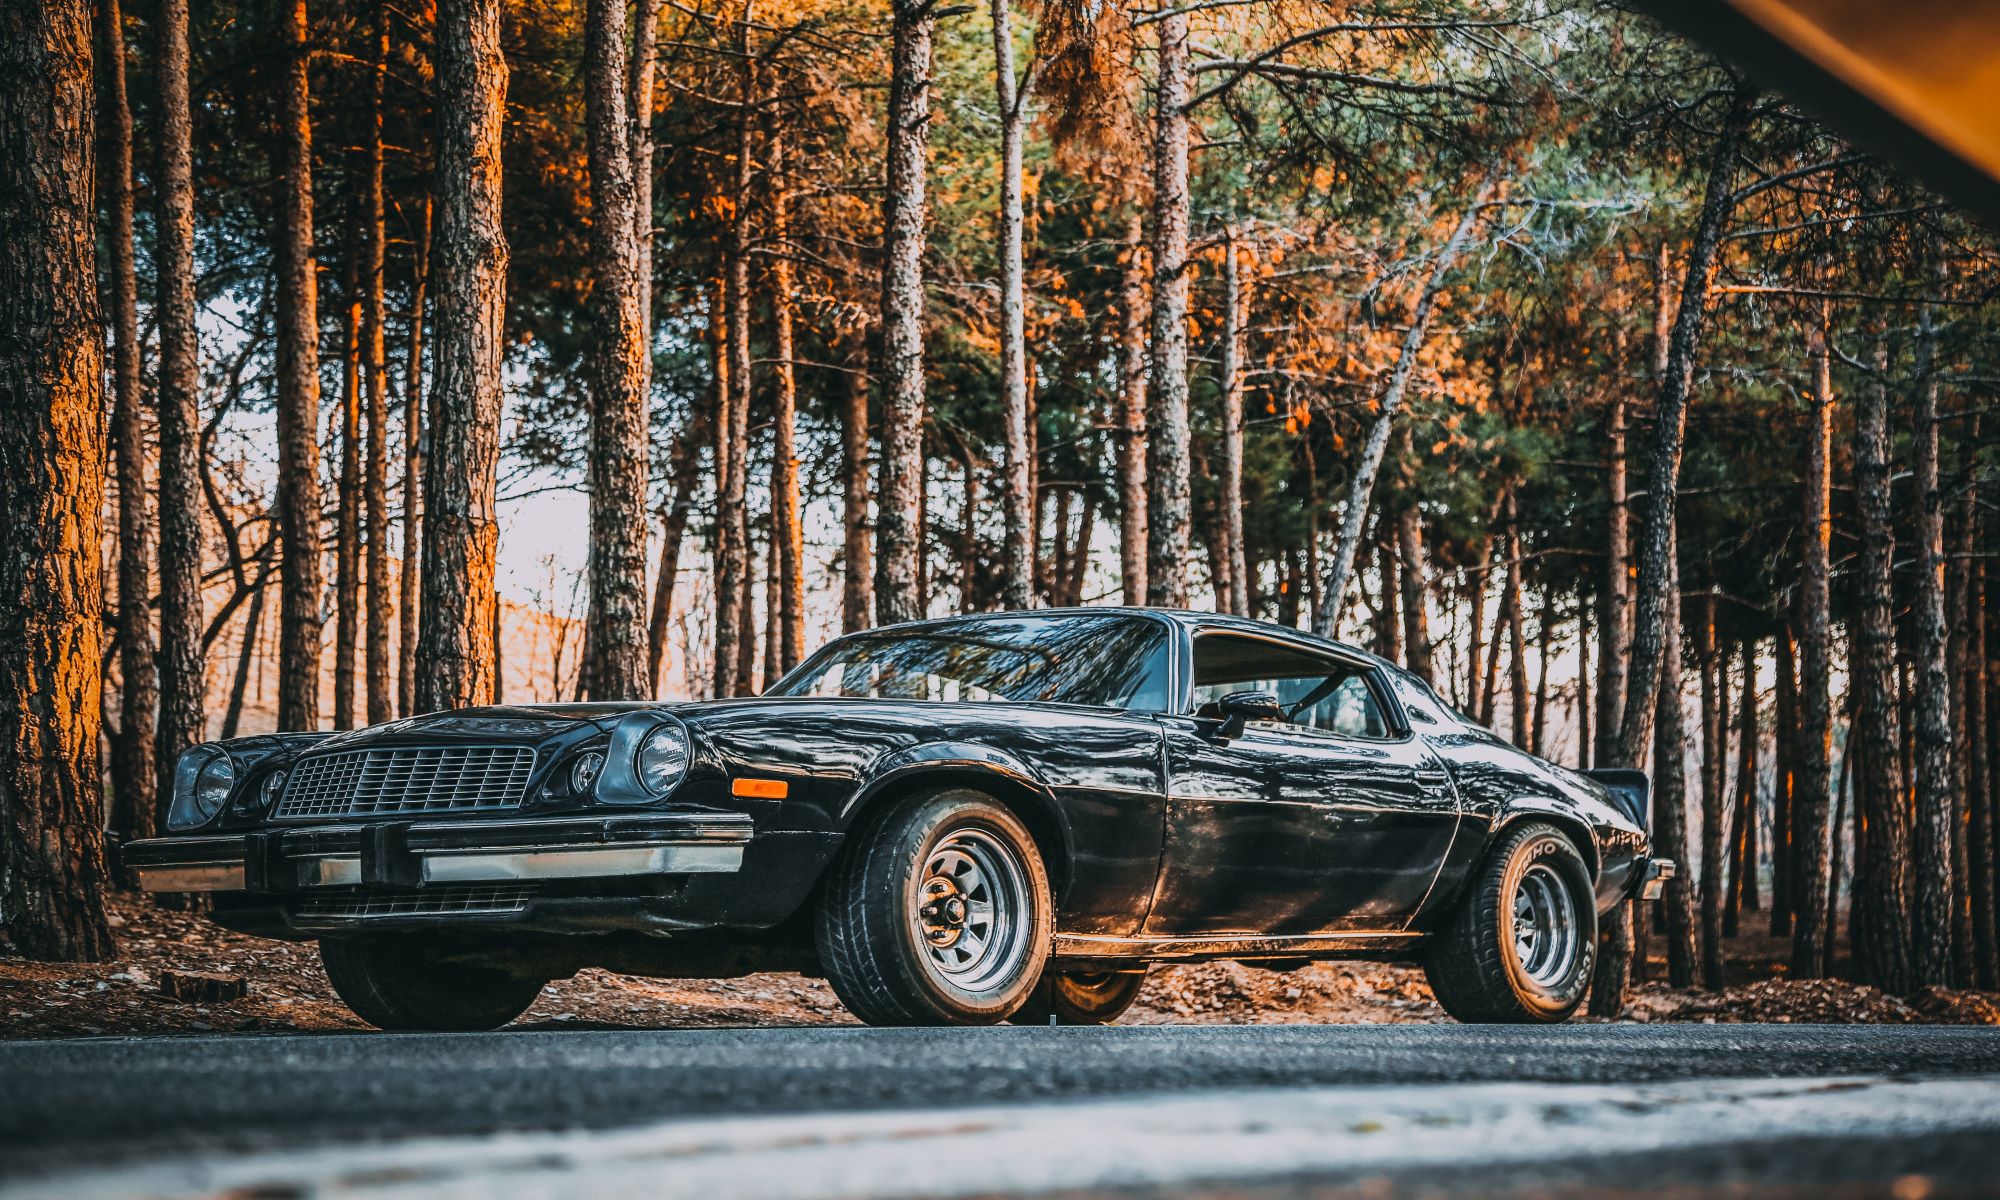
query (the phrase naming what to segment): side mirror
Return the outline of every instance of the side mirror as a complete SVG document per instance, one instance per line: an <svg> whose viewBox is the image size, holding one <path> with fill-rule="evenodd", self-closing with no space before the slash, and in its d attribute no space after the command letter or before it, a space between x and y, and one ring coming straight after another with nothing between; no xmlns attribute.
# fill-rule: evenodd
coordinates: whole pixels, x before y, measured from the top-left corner
<svg viewBox="0 0 2000 1200"><path fill-rule="evenodd" d="M1276 694L1266 691L1251 690L1226 694L1216 703L1222 722L1215 736L1224 741L1242 736L1248 721L1254 721L1288 722L1290 717Z"/></svg>

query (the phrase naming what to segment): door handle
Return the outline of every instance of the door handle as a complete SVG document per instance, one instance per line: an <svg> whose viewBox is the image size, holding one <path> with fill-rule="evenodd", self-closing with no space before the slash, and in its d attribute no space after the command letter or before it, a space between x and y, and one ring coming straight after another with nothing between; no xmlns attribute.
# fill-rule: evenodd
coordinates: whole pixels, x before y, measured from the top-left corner
<svg viewBox="0 0 2000 1200"><path fill-rule="evenodd" d="M1415 779L1420 785L1438 787L1448 786L1450 782L1450 777L1447 771L1440 769L1420 769L1415 772Z"/></svg>

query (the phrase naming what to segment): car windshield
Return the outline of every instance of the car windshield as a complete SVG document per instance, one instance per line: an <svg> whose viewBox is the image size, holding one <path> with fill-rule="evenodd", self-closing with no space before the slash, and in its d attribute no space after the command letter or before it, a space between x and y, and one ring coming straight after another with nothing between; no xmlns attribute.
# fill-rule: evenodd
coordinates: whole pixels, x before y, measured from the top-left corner
<svg viewBox="0 0 2000 1200"><path fill-rule="evenodd" d="M775 687L772 695L916 699L938 701L1063 703L1143 711L1162 711L1167 701L1167 631L1160 622L1139 616L1097 615L972 617L915 629L860 633L830 644Z"/></svg>

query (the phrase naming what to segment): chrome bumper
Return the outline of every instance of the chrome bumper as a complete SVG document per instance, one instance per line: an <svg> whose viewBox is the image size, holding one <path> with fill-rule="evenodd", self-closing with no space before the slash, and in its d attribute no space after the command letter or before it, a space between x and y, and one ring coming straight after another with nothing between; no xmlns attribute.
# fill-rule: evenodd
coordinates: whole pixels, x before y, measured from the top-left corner
<svg viewBox="0 0 2000 1200"><path fill-rule="evenodd" d="M1642 876L1636 899L1650 901L1659 899L1663 893L1665 883L1677 875L1677 865L1673 860L1654 858L1648 860Z"/></svg>
<svg viewBox="0 0 2000 1200"><path fill-rule="evenodd" d="M123 856L142 889L150 891L288 894L319 887L421 887L427 884L595 879L645 875L737 872L754 829L745 813L673 814L467 822L391 822L264 829L246 833L162 838L130 843Z"/></svg>

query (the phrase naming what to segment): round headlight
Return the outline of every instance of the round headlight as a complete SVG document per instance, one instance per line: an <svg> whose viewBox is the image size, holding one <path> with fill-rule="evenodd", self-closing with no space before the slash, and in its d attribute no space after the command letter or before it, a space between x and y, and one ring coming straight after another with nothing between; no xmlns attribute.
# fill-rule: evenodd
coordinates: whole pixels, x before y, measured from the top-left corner
<svg viewBox="0 0 2000 1200"><path fill-rule="evenodd" d="M201 771L194 790L194 799L196 810L204 821L213 817L226 803L235 784L236 776L234 763L226 753L218 753Z"/></svg>
<svg viewBox="0 0 2000 1200"><path fill-rule="evenodd" d="M636 757L636 768L641 783L654 794L663 794L674 787L688 768L690 757L687 735L678 722L665 722L652 729L641 742Z"/></svg>
<svg viewBox="0 0 2000 1200"><path fill-rule="evenodd" d="M587 751L578 757L571 766L569 773L569 782L572 793L580 795L589 793L602 769L605 760L603 753L596 751Z"/></svg>
<svg viewBox="0 0 2000 1200"><path fill-rule="evenodd" d="M226 803L236 780L235 765L227 753L212 745L195 746L182 754L176 765L174 791L169 803L168 827L175 831L194 829L206 824L218 814Z"/></svg>
<svg viewBox="0 0 2000 1200"><path fill-rule="evenodd" d="M280 770L267 775L259 791L260 803L267 812L274 808L283 793L287 780L287 772Z"/></svg>

